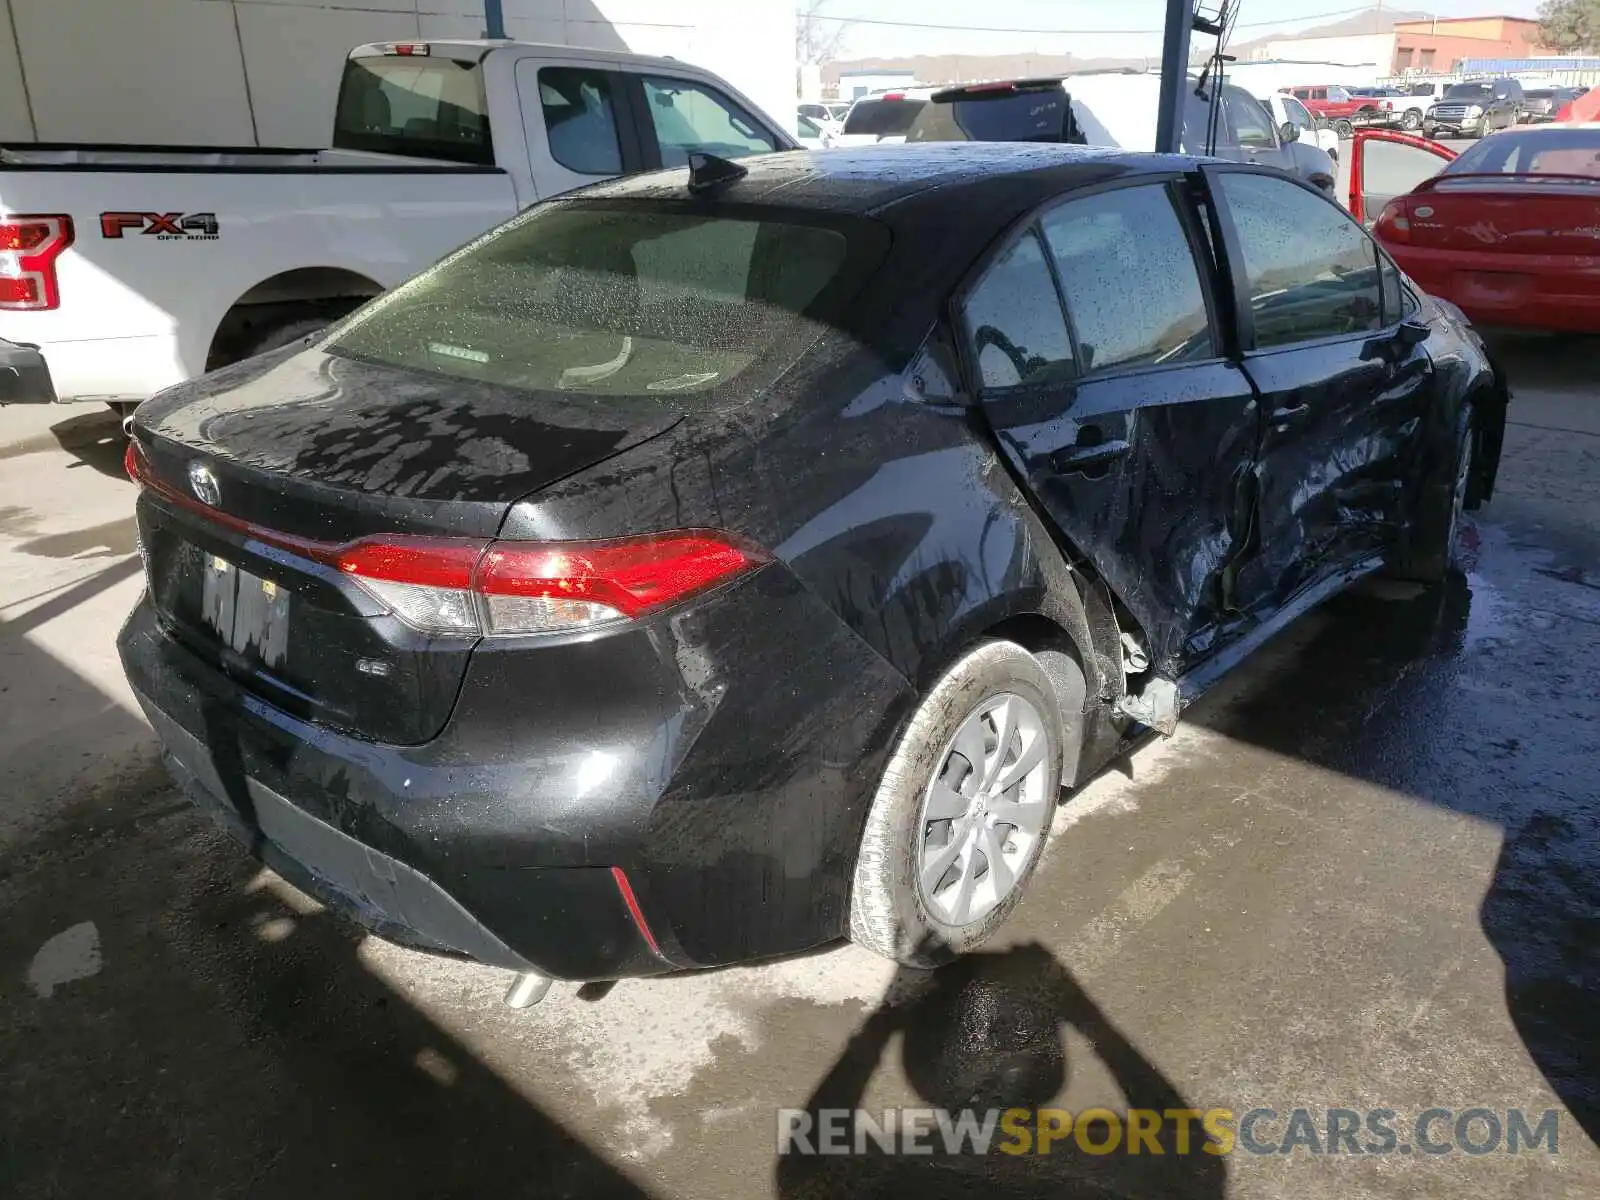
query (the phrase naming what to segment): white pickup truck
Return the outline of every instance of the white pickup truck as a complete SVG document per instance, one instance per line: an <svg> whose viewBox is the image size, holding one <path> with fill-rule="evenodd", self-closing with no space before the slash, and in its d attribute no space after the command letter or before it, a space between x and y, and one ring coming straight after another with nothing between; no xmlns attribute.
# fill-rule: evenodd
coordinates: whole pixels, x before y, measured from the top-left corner
<svg viewBox="0 0 1600 1200"><path fill-rule="evenodd" d="M189 148L33 144L0 150L0 403L102 400L124 411L167 385L301 337L409 277L468 240L537 201L604 178L686 162L693 149L730 157L796 147L793 137L719 77L676 60L510 41L452 41L363 45L349 54L337 100L331 150Z"/></svg>

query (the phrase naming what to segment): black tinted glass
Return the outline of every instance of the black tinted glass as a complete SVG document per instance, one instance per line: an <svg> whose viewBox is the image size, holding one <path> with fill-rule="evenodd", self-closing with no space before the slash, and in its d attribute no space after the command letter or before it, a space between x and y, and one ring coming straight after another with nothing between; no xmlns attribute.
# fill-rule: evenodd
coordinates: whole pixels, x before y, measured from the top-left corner
<svg viewBox="0 0 1600 1200"><path fill-rule="evenodd" d="M1210 358L1214 355L1206 304L1190 245L1166 188L1158 185L1123 189L1061 205L1046 215L1040 224L1056 264L1077 336L1082 371Z"/></svg>
<svg viewBox="0 0 1600 1200"><path fill-rule="evenodd" d="M520 388L602 396L676 396L713 390L755 366L781 345L798 346L816 337L881 254L881 245L856 223L820 224L687 213L664 206L585 204L539 207L499 228L360 311L333 332L324 350L381 363Z"/></svg>
<svg viewBox="0 0 1600 1200"><path fill-rule="evenodd" d="M1449 100L1475 100L1493 97L1494 91L1491 85L1483 83L1452 84L1445 92L1443 98Z"/></svg>
<svg viewBox="0 0 1600 1200"><path fill-rule="evenodd" d="M1058 88L992 96L931 101L922 109L908 134L907 141L983 141L1056 142L1075 139L1068 97Z"/></svg>
<svg viewBox="0 0 1600 1200"><path fill-rule="evenodd" d="M1053 280L1036 235L1024 236L991 265L966 302L965 317L972 354L985 390L1071 378L1075 374L1070 338Z"/></svg>
<svg viewBox="0 0 1600 1200"><path fill-rule="evenodd" d="M924 105L922 100L889 100L863 99L853 105L842 129L844 135L899 136L907 133Z"/></svg>
<svg viewBox="0 0 1600 1200"><path fill-rule="evenodd" d="M1252 173L1228 172L1219 176L1221 190L1240 240L1258 348L1267 348L1379 328L1382 312L1375 245L1340 207L1290 181Z"/></svg>

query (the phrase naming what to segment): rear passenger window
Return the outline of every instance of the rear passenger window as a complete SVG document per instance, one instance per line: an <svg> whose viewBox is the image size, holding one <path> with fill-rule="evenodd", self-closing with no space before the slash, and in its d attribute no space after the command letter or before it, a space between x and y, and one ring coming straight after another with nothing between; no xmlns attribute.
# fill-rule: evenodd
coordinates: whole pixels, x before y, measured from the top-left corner
<svg viewBox="0 0 1600 1200"><path fill-rule="evenodd" d="M1206 359L1215 355L1204 294L1190 244L1168 190L1160 184L1122 189L1063 204L1046 215L1040 225L1058 270L1072 323L1078 335L1080 366L1085 373L1117 367Z"/></svg>
<svg viewBox="0 0 1600 1200"><path fill-rule="evenodd" d="M556 163L576 173L599 176L616 176L623 171L613 92L613 76L604 71L563 67L546 67L538 71L538 91L550 152Z"/></svg>
<svg viewBox="0 0 1600 1200"><path fill-rule="evenodd" d="M752 116L709 88L683 80L664 78L645 78L643 84L646 105L659 144L663 167L686 167L690 151L700 151L731 159L775 150L775 141Z"/></svg>
<svg viewBox="0 0 1600 1200"><path fill-rule="evenodd" d="M1240 241L1258 349L1374 330L1380 326L1382 311L1375 244L1345 212L1322 197L1282 178L1239 172L1223 172L1216 177Z"/></svg>
<svg viewBox="0 0 1600 1200"><path fill-rule="evenodd" d="M984 390L1070 379L1075 373L1070 336L1051 274L1037 236L1030 231L991 265L966 302L965 317L969 343Z"/></svg>

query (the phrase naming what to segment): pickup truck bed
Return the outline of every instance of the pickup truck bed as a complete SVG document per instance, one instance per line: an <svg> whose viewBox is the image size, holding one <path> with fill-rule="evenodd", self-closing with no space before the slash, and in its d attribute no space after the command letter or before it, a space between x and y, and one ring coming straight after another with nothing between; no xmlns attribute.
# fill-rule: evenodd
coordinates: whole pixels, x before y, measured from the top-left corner
<svg viewBox="0 0 1600 1200"><path fill-rule="evenodd" d="M0 212L67 218L71 242L54 261L58 306L52 310L0 313L0 337L36 345L45 353L57 399L132 402L199 373L225 355L228 338L223 319L243 306L261 317L283 304L349 306L397 284L423 266L517 211L512 183L499 168L333 150L178 148L79 145L12 148L0 153Z"/></svg>

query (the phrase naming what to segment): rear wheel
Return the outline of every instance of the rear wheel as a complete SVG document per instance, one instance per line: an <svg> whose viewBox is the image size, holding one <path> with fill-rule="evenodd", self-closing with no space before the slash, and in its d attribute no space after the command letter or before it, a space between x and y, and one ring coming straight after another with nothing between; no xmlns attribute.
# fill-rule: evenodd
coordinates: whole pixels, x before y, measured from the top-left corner
<svg viewBox="0 0 1600 1200"><path fill-rule="evenodd" d="M1349 119L1340 119L1334 122L1334 127L1335 131L1341 139L1347 140L1353 137L1354 131L1354 125Z"/></svg>
<svg viewBox="0 0 1600 1200"><path fill-rule="evenodd" d="M1015 908L1039 860L1059 796L1064 746L1083 735L1081 713L1063 714L1051 679L1034 655L1010 641L985 642L956 663L923 698L896 747L869 812L854 876L850 935L855 942L906 965L928 968L944 963L986 940ZM1080 675L1074 662L1061 654L1064 669Z"/></svg>

